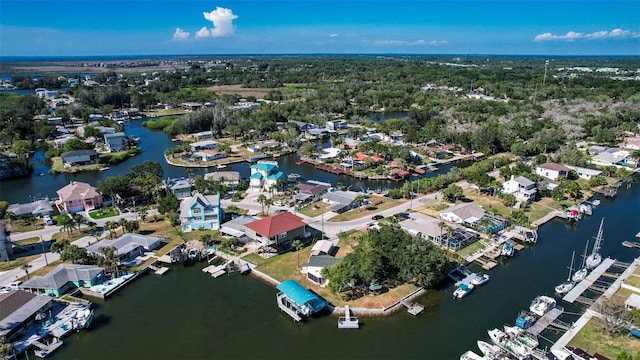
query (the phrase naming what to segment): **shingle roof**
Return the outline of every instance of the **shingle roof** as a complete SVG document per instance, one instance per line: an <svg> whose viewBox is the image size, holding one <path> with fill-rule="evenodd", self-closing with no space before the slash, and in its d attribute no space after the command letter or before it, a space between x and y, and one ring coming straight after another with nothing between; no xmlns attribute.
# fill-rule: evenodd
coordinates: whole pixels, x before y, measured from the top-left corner
<svg viewBox="0 0 640 360"><path fill-rule="evenodd" d="M565 166L561 164L556 163L552 163L548 162L549 163L545 163L538 166L540 168L542 168L555 171L563 171L567 172L571 170Z"/></svg>
<svg viewBox="0 0 640 360"><path fill-rule="evenodd" d="M101 247L114 247L118 255L126 254L133 249L141 245L146 250L150 250L156 246L159 242L160 238L156 237L141 235L140 234L126 233L115 239L104 239L88 247L86 251L96 254L98 253Z"/></svg>
<svg viewBox="0 0 640 360"><path fill-rule="evenodd" d="M17 327L22 325L28 319L47 304L52 301L52 298L45 296L38 296L22 290L16 290L6 293L0 294L0 337L5 336L11 332Z"/></svg>
<svg viewBox="0 0 640 360"><path fill-rule="evenodd" d="M102 268L89 265L64 264L57 267L44 276L35 276L23 283L21 287L36 289L60 289L70 281L89 281L104 271Z"/></svg>
<svg viewBox="0 0 640 360"><path fill-rule="evenodd" d="M453 213L457 216L463 220L470 219L468 218L474 217L479 219L483 217L485 213L484 209L478 205L473 203L463 203L450 207L440 213Z"/></svg>
<svg viewBox="0 0 640 360"><path fill-rule="evenodd" d="M245 225L248 228L263 236L270 238L283 233L306 226L306 225L301 218L291 213L285 212L252 222Z"/></svg>
<svg viewBox="0 0 640 360"><path fill-rule="evenodd" d="M240 173L236 171L218 171L216 172L208 173L203 176L207 180L219 180L223 178L227 181L239 181L240 179Z"/></svg>
<svg viewBox="0 0 640 360"><path fill-rule="evenodd" d="M60 200L64 202L72 200L85 199L93 198L99 195L95 188L90 185L86 183L76 181L72 181L71 183L57 191Z"/></svg>
<svg viewBox="0 0 640 360"><path fill-rule="evenodd" d="M48 200L38 200L32 203L20 204L12 204L6 209L14 214L14 215L19 216L27 214L35 214L33 215L40 214L46 212L52 212L53 209Z"/></svg>

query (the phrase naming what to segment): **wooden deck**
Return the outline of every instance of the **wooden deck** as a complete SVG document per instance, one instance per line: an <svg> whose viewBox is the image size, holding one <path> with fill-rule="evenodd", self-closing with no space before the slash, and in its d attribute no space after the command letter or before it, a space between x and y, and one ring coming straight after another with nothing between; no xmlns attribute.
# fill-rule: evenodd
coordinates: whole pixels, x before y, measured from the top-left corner
<svg viewBox="0 0 640 360"><path fill-rule="evenodd" d="M421 305L417 303L410 303L405 300L403 300L399 302L406 307L409 314L416 316L417 315L424 311L424 306Z"/></svg>
<svg viewBox="0 0 640 360"><path fill-rule="evenodd" d="M563 300L570 303L574 303L578 297L580 297L588 288L592 286L594 282L604 274L606 270L614 264L615 260L610 258L605 258L599 266L594 269L586 278L574 286L574 288L566 294L563 298Z"/></svg>
<svg viewBox="0 0 640 360"><path fill-rule="evenodd" d="M560 307L555 307L541 317L534 325L527 329L528 332L536 336L537 336L556 320L564 311L564 309Z"/></svg>

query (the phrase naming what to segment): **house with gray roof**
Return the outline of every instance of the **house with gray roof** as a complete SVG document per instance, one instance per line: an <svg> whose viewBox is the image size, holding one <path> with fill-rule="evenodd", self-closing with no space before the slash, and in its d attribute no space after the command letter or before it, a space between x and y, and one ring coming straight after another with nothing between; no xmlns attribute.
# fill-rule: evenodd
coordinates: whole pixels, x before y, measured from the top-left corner
<svg viewBox="0 0 640 360"><path fill-rule="evenodd" d="M305 202L314 202L322 199L322 195L326 193L333 186L329 183L322 182L311 180L294 185L297 192L294 196L294 201Z"/></svg>
<svg viewBox="0 0 640 360"><path fill-rule="evenodd" d="M20 204L20 203L8 205L7 211L11 212L14 216L19 217L42 217L47 215L52 217L53 213L53 208L49 200L36 200L36 201L29 203Z"/></svg>
<svg viewBox="0 0 640 360"><path fill-rule="evenodd" d="M341 213L357 207L368 203L366 194L356 192L348 191L341 191L337 190L322 194L322 201L329 204L327 209L337 213ZM358 196L362 196L362 202L358 203L356 200Z"/></svg>
<svg viewBox="0 0 640 360"><path fill-rule="evenodd" d="M132 259L149 251L156 249L160 244L160 238L138 234L126 233L115 239L104 239L86 248L89 255L96 257L102 256L98 250L102 247L111 247L115 248L115 255L122 261L129 259Z"/></svg>
<svg viewBox="0 0 640 360"><path fill-rule="evenodd" d="M57 267L44 276L34 276L22 284L21 288L35 293L53 296L60 296L70 290L81 287L88 287L104 282L104 271L102 268L90 265L68 264L62 264Z"/></svg>
<svg viewBox="0 0 640 360"><path fill-rule="evenodd" d="M178 199L186 198L191 196L192 185L188 180L183 177L179 178L168 178L162 181L164 188L173 194Z"/></svg>
<svg viewBox="0 0 640 360"><path fill-rule="evenodd" d="M537 191L536 186L534 182L522 176L516 177L512 176L511 179L503 183L503 193L509 194L513 194L518 200L523 201L527 203L531 203L535 199Z"/></svg>
<svg viewBox="0 0 640 360"><path fill-rule="evenodd" d="M332 256L326 255L311 255L307 263L302 264L301 268L301 272L307 276L307 279L321 286L325 286L327 284L327 280L323 278L321 273L323 268L332 266L339 263L344 259L340 258L336 258Z"/></svg>
<svg viewBox="0 0 640 360"><path fill-rule="evenodd" d="M84 165L96 163L98 162L99 156L96 150L92 149L83 149L81 150L75 150L67 152L62 153L61 156L62 162L65 167L69 167L79 165Z"/></svg>
<svg viewBox="0 0 640 360"><path fill-rule="evenodd" d="M37 313L45 313L51 308L53 301L52 297L44 296L40 296L21 290L14 290L4 293L0 293L0 343L10 343L19 332L34 321Z"/></svg>
<svg viewBox="0 0 640 360"><path fill-rule="evenodd" d="M568 168L576 172L579 178L588 180L595 176L598 176L602 174L601 170L586 168L576 166L568 165L567 166Z"/></svg>
<svg viewBox="0 0 640 360"><path fill-rule="evenodd" d="M440 225L441 221L428 215L416 212L410 214L408 219L401 221L399 224L402 230L411 235L420 238L431 241L437 245L442 245L448 235L447 233L448 229Z"/></svg>
<svg viewBox="0 0 640 360"><path fill-rule="evenodd" d="M247 243L248 237L245 233L246 229L245 225L252 222L259 220L253 216L245 215L241 215L233 219L224 223L220 228L220 233L230 236L235 237L242 243Z"/></svg>

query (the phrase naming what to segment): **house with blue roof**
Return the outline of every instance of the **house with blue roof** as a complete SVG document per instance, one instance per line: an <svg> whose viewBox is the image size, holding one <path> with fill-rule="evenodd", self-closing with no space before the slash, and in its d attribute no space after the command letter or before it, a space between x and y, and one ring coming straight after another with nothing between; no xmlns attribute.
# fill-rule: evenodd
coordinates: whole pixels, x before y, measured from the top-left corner
<svg viewBox="0 0 640 360"><path fill-rule="evenodd" d="M284 180L285 176L283 172L279 171L278 163L275 161L270 161L262 160L251 166L250 185L249 190L254 191L267 190L275 185L280 179Z"/></svg>
<svg viewBox="0 0 640 360"><path fill-rule="evenodd" d="M327 302L303 287L294 280L288 279L276 286L280 292L277 296L279 306L285 306L299 314L306 316L310 316L323 310L328 304Z"/></svg>

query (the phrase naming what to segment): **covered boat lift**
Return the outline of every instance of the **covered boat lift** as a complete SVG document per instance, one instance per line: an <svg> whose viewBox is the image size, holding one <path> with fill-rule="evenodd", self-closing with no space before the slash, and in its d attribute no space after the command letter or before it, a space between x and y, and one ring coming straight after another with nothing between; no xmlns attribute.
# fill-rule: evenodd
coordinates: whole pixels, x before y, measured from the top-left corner
<svg viewBox="0 0 640 360"><path fill-rule="evenodd" d="M327 302L303 287L294 280L289 279L279 284L276 288L281 291L277 295L277 302L280 309L288 314L297 321L301 321L301 315L305 316L309 316L322 310L327 306Z"/></svg>

